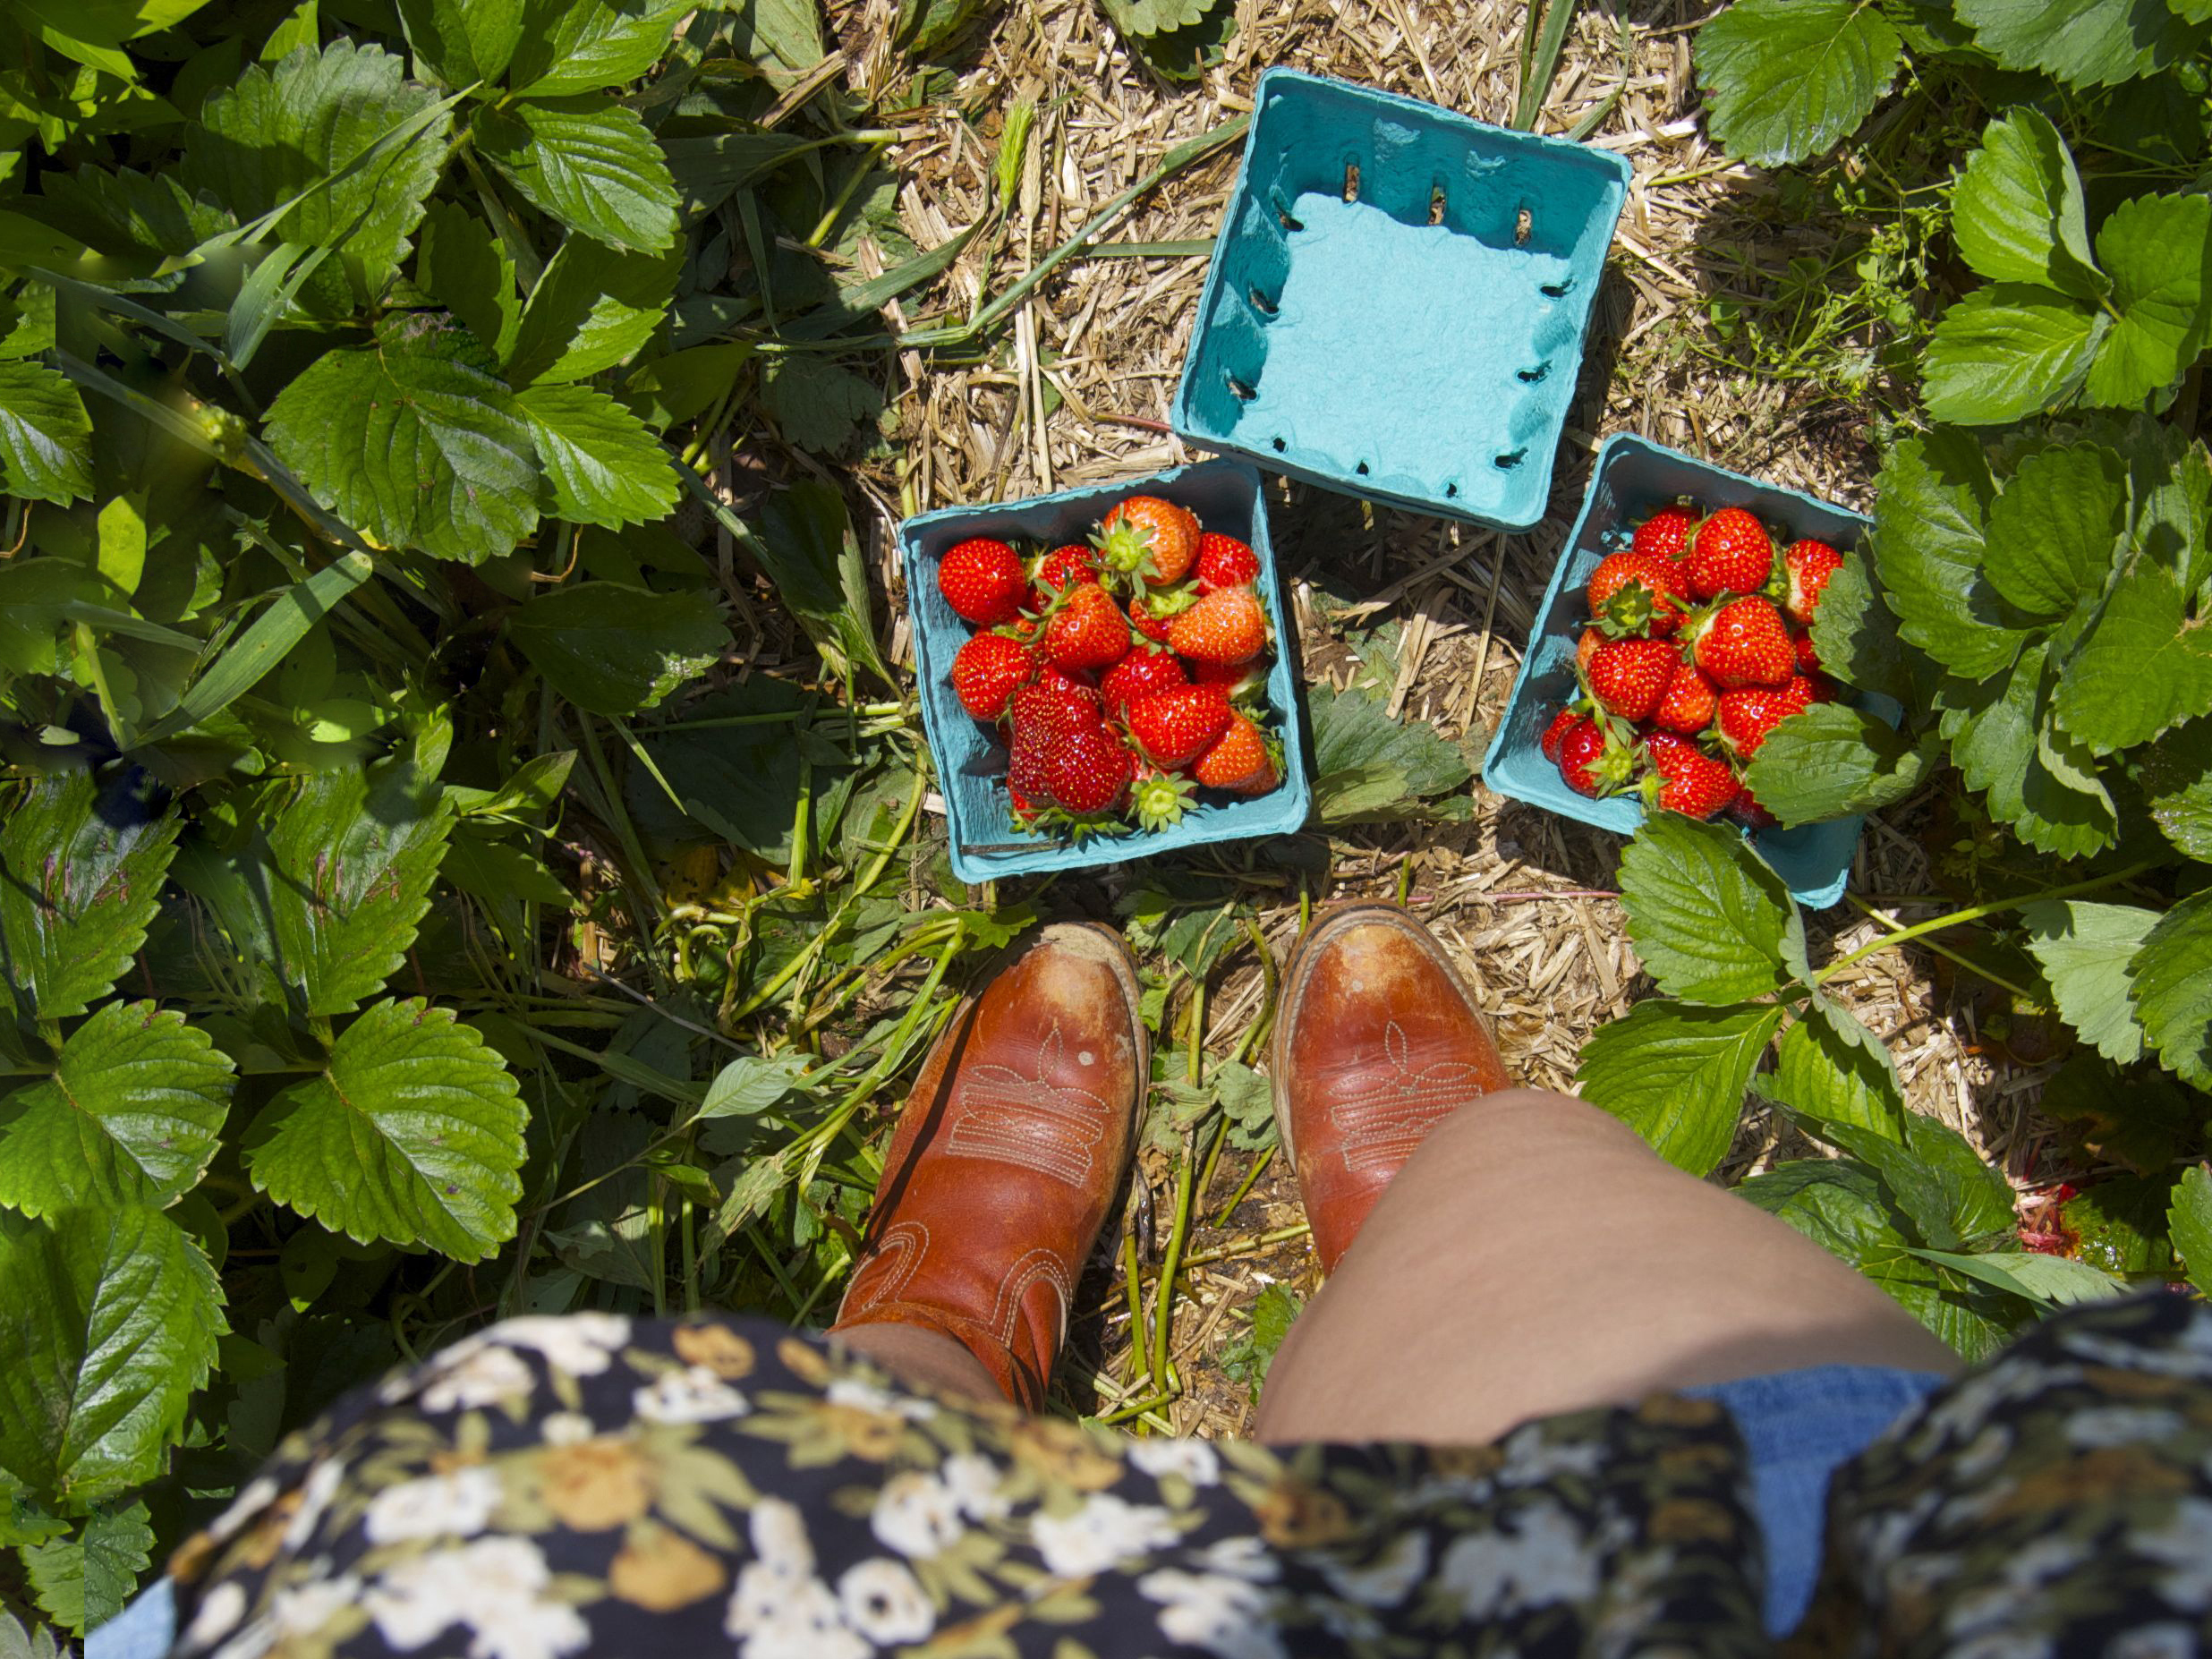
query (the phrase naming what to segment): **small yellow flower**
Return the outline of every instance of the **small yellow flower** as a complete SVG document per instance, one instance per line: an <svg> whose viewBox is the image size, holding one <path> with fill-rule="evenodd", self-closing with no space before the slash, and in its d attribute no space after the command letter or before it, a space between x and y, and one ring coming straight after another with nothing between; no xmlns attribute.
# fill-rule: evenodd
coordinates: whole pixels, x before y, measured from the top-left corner
<svg viewBox="0 0 2212 1659"><path fill-rule="evenodd" d="M1278 1547L1291 1549L1319 1547L1339 1543L1356 1531L1347 1506L1335 1493L1293 1480L1280 1482L1253 1506L1263 1539Z"/></svg>
<svg viewBox="0 0 2212 1659"><path fill-rule="evenodd" d="M540 1460L540 1495L547 1509L566 1527L580 1531L605 1530L638 1519L650 1510L655 1485L654 1469L634 1446L623 1440L601 1437L546 1451Z"/></svg>
<svg viewBox="0 0 2212 1659"><path fill-rule="evenodd" d="M889 1415L844 1405L824 1404L818 1408L821 1426L839 1441L850 1455L870 1462L886 1462L894 1454L907 1426L903 1419Z"/></svg>
<svg viewBox="0 0 2212 1659"><path fill-rule="evenodd" d="M1648 1533L1656 1543L1728 1542L1737 1536L1738 1527L1734 1516L1722 1506L1702 1499L1672 1499L1659 1504L1651 1513Z"/></svg>
<svg viewBox="0 0 2212 1659"><path fill-rule="evenodd" d="M1028 1418L1010 1427L1010 1448L1017 1461L1034 1471L1048 1486L1067 1486L1079 1492L1101 1492L1119 1483L1127 1473L1124 1460L1100 1449L1080 1426L1050 1418Z"/></svg>
<svg viewBox="0 0 2212 1659"><path fill-rule="evenodd" d="M672 1332L671 1344L676 1355L688 1365L703 1367L726 1381L738 1381L751 1374L755 1367L755 1354L751 1343L719 1323L679 1326Z"/></svg>
<svg viewBox="0 0 2212 1659"><path fill-rule="evenodd" d="M826 1385L834 1374L834 1368L824 1354L818 1348L796 1338L786 1337L778 1343L778 1356L786 1367L803 1382L818 1387Z"/></svg>
<svg viewBox="0 0 2212 1659"><path fill-rule="evenodd" d="M726 1570L716 1558L679 1534L660 1527L646 1527L635 1530L609 1564L608 1588L617 1597L652 1612L668 1612L719 1593L726 1584Z"/></svg>

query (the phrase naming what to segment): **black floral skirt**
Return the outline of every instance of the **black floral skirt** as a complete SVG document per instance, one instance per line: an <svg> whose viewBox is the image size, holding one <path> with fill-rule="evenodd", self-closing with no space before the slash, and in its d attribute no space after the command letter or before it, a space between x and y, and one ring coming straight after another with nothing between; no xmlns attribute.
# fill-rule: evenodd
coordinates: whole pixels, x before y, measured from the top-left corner
<svg viewBox="0 0 2212 1659"><path fill-rule="evenodd" d="M1721 1655L1773 1651L1760 1627L1761 1553L1740 1439L1720 1405L1675 1395L1530 1423L1487 1447L1305 1446L1160 1440L916 1395L839 1349L750 1320L681 1323L590 1314L506 1322L347 1401L290 1442L221 1519L174 1559L179 1655L455 1655L489 1659L625 1655L845 1659L887 1654L1104 1659L1106 1655ZM1802 1654L2152 1658L2212 1648L2212 1310L2162 1296L2063 1316L1929 1399L1836 1476L1818 1597L1790 1646Z"/></svg>

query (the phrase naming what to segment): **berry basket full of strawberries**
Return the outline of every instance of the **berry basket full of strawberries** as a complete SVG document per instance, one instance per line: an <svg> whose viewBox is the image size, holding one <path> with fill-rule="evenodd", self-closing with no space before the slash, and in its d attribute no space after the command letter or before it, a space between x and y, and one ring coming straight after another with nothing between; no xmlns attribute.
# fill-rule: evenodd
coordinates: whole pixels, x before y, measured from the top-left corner
<svg viewBox="0 0 2212 1659"><path fill-rule="evenodd" d="M1112 863L1208 842L1297 831L1309 807L1297 704L1258 473L1238 462L1210 462L1132 481L988 506L944 509L906 521L900 531L923 718L949 822L953 872L964 881Z"/></svg>
<svg viewBox="0 0 2212 1659"><path fill-rule="evenodd" d="M1867 525L1862 517L1799 493L1760 483L1631 436L1615 436L1602 449L1582 514L1553 573L1511 701L1485 762L1485 780L1493 790L1604 828L1630 833L1650 809L1740 823L1802 902L1824 906L1840 898L1860 829L1858 818L1781 830L1744 784L1744 769L1777 723L1813 703L1849 693L1821 672L1809 626L1829 580Z"/></svg>

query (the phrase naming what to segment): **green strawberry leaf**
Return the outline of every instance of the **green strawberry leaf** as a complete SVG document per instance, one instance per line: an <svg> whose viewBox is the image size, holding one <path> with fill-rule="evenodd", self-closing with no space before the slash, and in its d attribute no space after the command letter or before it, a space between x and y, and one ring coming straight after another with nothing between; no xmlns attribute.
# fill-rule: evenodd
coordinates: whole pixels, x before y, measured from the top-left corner
<svg viewBox="0 0 2212 1659"><path fill-rule="evenodd" d="M2126 1281L2085 1262L2026 1251L2004 1251L1969 1254L1923 1248L1915 1252L1919 1257L2046 1306L2061 1306L2126 1296L2130 1289Z"/></svg>
<svg viewBox="0 0 2212 1659"><path fill-rule="evenodd" d="M57 372L29 361L0 362L0 485L7 495L63 506L92 494L90 423L76 387Z"/></svg>
<svg viewBox="0 0 2212 1659"><path fill-rule="evenodd" d="M515 386L579 380L625 362L653 338L661 327L674 287L679 255L676 249L662 256L625 254L585 236L572 236L554 253L532 292L516 334L507 372Z"/></svg>
<svg viewBox="0 0 2212 1659"><path fill-rule="evenodd" d="M620 717L654 706L680 685L702 674L729 644L729 634L710 594L697 589L663 594L602 580L562 587L535 596L509 616L507 635L561 695L591 712Z"/></svg>
<svg viewBox="0 0 2212 1659"><path fill-rule="evenodd" d="M2186 1272L2190 1282L2202 1295L2212 1295L2212 1169L2199 1162L2186 1170L2172 1189L2167 1217L2170 1240Z"/></svg>
<svg viewBox="0 0 2212 1659"><path fill-rule="evenodd" d="M1325 824L1387 821L1433 821L1464 816L1471 803L1463 789L1473 774L1463 753L1426 722L1392 720L1383 702L1356 690L1340 692L1325 684L1310 688L1307 700L1315 765L1313 795L1317 820Z"/></svg>
<svg viewBox="0 0 2212 1659"><path fill-rule="evenodd" d="M328 350L290 383L269 407L267 430L273 449L324 506L385 547L417 547L436 557L474 565L507 553L536 527L539 472L529 426L473 336L437 314L395 313L380 324L373 348Z"/></svg>
<svg viewBox="0 0 2212 1659"><path fill-rule="evenodd" d="M733 42L741 55L771 72L779 70L798 74L822 61L822 22L817 0L751 0L734 13Z"/></svg>
<svg viewBox="0 0 2212 1659"><path fill-rule="evenodd" d="M1664 1159L1695 1175L1706 1175L1725 1156L1735 1135L1753 1069L1782 1021L1783 1010L1778 1003L1717 1008L1652 999L1637 1004L1627 1016L1596 1030L1583 1047L1578 1080L1584 1099L1627 1122Z"/></svg>
<svg viewBox="0 0 2212 1659"><path fill-rule="evenodd" d="M72 1536L53 1539L23 1552L24 1566L40 1609L63 1628L81 1634L118 1614L136 1590L141 1576L151 1567L156 1538L144 1500L93 1504Z"/></svg>
<svg viewBox="0 0 2212 1659"><path fill-rule="evenodd" d="M1956 675L1971 681L1986 680L2007 668L2020 654L2028 622L2005 604L1984 573L1987 515L1995 491L1986 460L1972 435L1950 430L1906 439L1892 450L1881 472L1871 548L1885 604L1897 617L1899 634Z"/></svg>
<svg viewBox="0 0 2212 1659"><path fill-rule="evenodd" d="M1899 642L1895 617L1877 596L1866 555L1855 549L1843 551L1842 563L1822 591L1809 630L1822 670L1854 687L1891 696L1907 706L1917 706L1927 701L1916 686L1914 674Z"/></svg>
<svg viewBox="0 0 2212 1659"><path fill-rule="evenodd" d="M1924 398L1930 415L1938 421L1964 425L2001 424L2063 407L2078 395L2111 325L2109 315L2040 287L2020 284L2000 284L1975 291L1950 307L1937 322L1924 360Z"/></svg>
<svg viewBox="0 0 2212 1659"><path fill-rule="evenodd" d="M2191 721L2137 755L2137 778L2154 821L2174 847L2191 858L2212 864L2212 720Z"/></svg>
<svg viewBox="0 0 2212 1659"><path fill-rule="evenodd" d="M2089 855L2112 842L2118 824L2107 793L2085 794L2073 789L2066 773L2052 770L2050 752L2041 741L2048 711L2047 644L2039 641L2029 647L2008 676L1976 685L1949 678L1940 690L1941 732L1969 789L1986 793L1988 810L2038 850L2069 857Z"/></svg>
<svg viewBox="0 0 2212 1659"><path fill-rule="evenodd" d="M1992 281L2036 284L2093 301L2110 287L2091 255L2080 178L2066 145L2049 119L2032 106L2021 106L1987 124L1980 146L1970 156L1953 195L1952 225L1962 256L1978 273Z"/></svg>
<svg viewBox="0 0 2212 1659"><path fill-rule="evenodd" d="M524 103L480 114L473 131L478 149L532 204L573 230L618 249L658 252L676 241L678 196L664 154L637 114L600 96Z"/></svg>
<svg viewBox="0 0 2212 1659"><path fill-rule="evenodd" d="M534 854L499 841L488 840L465 830L450 838L440 867L444 878L458 889L491 903L505 901L532 902L560 908L572 907L574 899L546 864Z"/></svg>
<svg viewBox="0 0 2212 1659"><path fill-rule="evenodd" d="M421 1243L464 1262L483 1259L514 1236L527 1111L500 1057L449 1010L416 999L374 1003L338 1035L323 1072L277 1094L249 1132L244 1159L253 1184L276 1201L360 1242Z"/></svg>
<svg viewBox="0 0 2212 1659"><path fill-rule="evenodd" d="M2156 923L2130 966L2137 1016L2150 1043L2165 1065L2200 1089L2212 1089L2212 889L2204 889L2179 901Z"/></svg>
<svg viewBox="0 0 2212 1659"><path fill-rule="evenodd" d="M516 94L544 98L593 91L634 81L658 64L669 48L674 30L693 7L690 0L523 0L523 23L508 70L508 82Z"/></svg>
<svg viewBox="0 0 2212 1659"><path fill-rule="evenodd" d="M99 783L89 770L69 770L37 776L9 805L0 824L0 949L19 1004L26 1017L58 1020L81 1015L115 983L145 939L175 846L179 821L154 805L151 778L134 770Z"/></svg>
<svg viewBox="0 0 2212 1659"><path fill-rule="evenodd" d="M2009 70L2038 70L2073 87L2107 86L2141 78L2177 60L2193 47L2194 33L2157 0L1956 0L1956 15L1975 29L1978 46Z"/></svg>
<svg viewBox="0 0 2212 1659"><path fill-rule="evenodd" d="M157 1011L151 1001L106 1004L67 1037L47 1076L0 1098L0 1203L33 1217L78 1206L143 1204L159 1208L196 1184L214 1155L234 1085L232 1059L177 1010Z"/></svg>
<svg viewBox="0 0 2212 1659"><path fill-rule="evenodd" d="M266 845L273 867L267 889L268 937L279 975L304 1013L325 1016L348 1012L378 991L402 966L427 908L452 821L451 812L434 784L402 757L369 770L348 769L305 777L268 830Z"/></svg>
<svg viewBox="0 0 2212 1659"><path fill-rule="evenodd" d="M1106 12L1118 30L1127 36L1150 37L1186 28L1203 21L1219 0L1102 0Z"/></svg>
<svg viewBox="0 0 2212 1659"><path fill-rule="evenodd" d="M2132 408L2176 380L2205 348L2208 323L2208 268L2212 266L2212 201L2202 196L2148 195L2128 200L2113 211L2097 231L2097 250L2114 281L2109 302L2118 315L2090 367L2084 388L2087 402Z"/></svg>
<svg viewBox="0 0 2212 1659"><path fill-rule="evenodd" d="M1989 509L1986 566L1990 582L2005 600L2034 617L2058 619L2100 594L2112 569L2127 500L2126 467L2120 455L2097 445L2074 445L2045 449L2022 462Z"/></svg>
<svg viewBox="0 0 2212 1659"><path fill-rule="evenodd" d="M1629 933L1647 972L1664 993L1688 1001L1713 1004L1738 1002L1781 990L1806 971L1803 924L1784 882L1734 830L1669 812L1654 812L1647 817L1621 859L1620 881Z"/></svg>
<svg viewBox="0 0 2212 1659"><path fill-rule="evenodd" d="M1695 46L1698 80L1711 103L1709 120L1714 135L1730 155L1769 166L1796 162L1826 149L1857 128L1896 78L1902 44L1897 31L1877 8L1847 0L1737 0L1699 30Z"/></svg>
<svg viewBox="0 0 2212 1659"><path fill-rule="evenodd" d="M2140 555L2106 596L2089 632L2077 645L2060 678L2054 704L2058 724L2095 754L2106 754L2148 741L2184 720L2212 713L2212 609L2189 593L2170 565Z"/></svg>
<svg viewBox="0 0 2212 1659"><path fill-rule="evenodd" d="M84 1505L144 1483L160 1472L164 1451L181 1429L190 1395L206 1380L226 1328L217 1277L198 1247L174 1221L148 1208L71 1210L0 1234L0 1468L38 1495Z"/></svg>
<svg viewBox="0 0 2212 1659"><path fill-rule="evenodd" d="M2000 1171L1989 1166L1958 1132L1929 1117L1908 1111L1901 1117L1902 1137L1854 1125L1803 1115L1793 1119L1809 1135L1850 1154L1873 1170L1917 1233L1916 1243L1948 1250L2016 1227L2013 1191Z"/></svg>
<svg viewBox="0 0 2212 1659"><path fill-rule="evenodd" d="M883 407L883 394L874 382L838 364L795 353L773 365L765 378L762 401L785 438L797 447L827 455L844 452L860 429L872 424Z"/></svg>
<svg viewBox="0 0 2212 1659"><path fill-rule="evenodd" d="M481 81L489 87L498 84L522 40L524 9L523 0L397 0L397 10L409 45L420 66L445 86L458 89Z"/></svg>
<svg viewBox="0 0 2212 1659"><path fill-rule="evenodd" d="M1906 1108L1901 1079L1889 1049L1848 1010L1816 993L1778 1044L1775 1070L1757 1082L1762 1093L1800 1115L1864 1129L1893 1141L1902 1142Z"/></svg>
<svg viewBox="0 0 2212 1659"><path fill-rule="evenodd" d="M1745 772L1745 781L1759 803L1787 826L1831 821L1895 804L1914 793L1926 780L1935 763L1926 745L1863 710L1833 702L1815 705L1778 723L1760 746Z"/></svg>
<svg viewBox="0 0 2212 1659"><path fill-rule="evenodd" d="M328 262L305 292L328 313L350 311L353 301L378 299L396 270L444 165L451 133L451 115L440 112L411 137L396 142L323 189L310 188L354 166L373 145L437 104L431 90L406 81L400 58L340 38L319 53L302 47L270 70L251 64L235 84L208 96L186 145L180 174L186 191L225 203L244 222L301 198L265 236L268 242L336 247L340 259ZM350 294L336 268L341 265L352 276Z"/></svg>
<svg viewBox="0 0 2212 1659"><path fill-rule="evenodd" d="M635 416L606 394L584 386L550 384L528 387L516 395L516 404L532 427L550 496L549 512L564 520L616 529L626 523L652 522L668 515L682 491L667 451Z"/></svg>
<svg viewBox="0 0 2212 1659"><path fill-rule="evenodd" d="M2045 899L2024 906L2020 913L2027 932L2026 947L2045 972L2063 1017L2106 1059L2123 1065L2135 1061L2143 1051L2143 1033L2131 1007L2129 966L2159 915L2136 906Z"/></svg>
<svg viewBox="0 0 2212 1659"><path fill-rule="evenodd" d="M505 246L482 221L466 209L452 203L436 202L430 207L422 225L416 278L421 286L450 311L500 362L506 362L514 349L522 313L515 262Z"/></svg>
<svg viewBox="0 0 2212 1659"><path fill-rule="evenodd" d="M736 1116L755 1116L774 1107L798 1087L809 1066L803 1057L786 1056L773 1059L742 1054L724 1066L712 1081L695 1118L700 1120Z"/></svg>

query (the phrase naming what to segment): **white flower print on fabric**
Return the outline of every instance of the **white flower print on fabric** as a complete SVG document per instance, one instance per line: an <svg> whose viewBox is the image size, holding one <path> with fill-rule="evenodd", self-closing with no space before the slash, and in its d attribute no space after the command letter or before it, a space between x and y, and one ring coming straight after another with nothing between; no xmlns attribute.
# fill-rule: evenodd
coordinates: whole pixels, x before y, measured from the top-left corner
<svg viewBox="0 0 2212 1659"><path fill-rule="evenodd" d="M936 1416L939 1408L933 1402L916 1397L903 1395L859 1377L841 1376L831 1379L823 1391L829 1403L919 1423L929 1421Z"/></svg>
<svg viewBox="0 0 2212 1659"><path fill-rule="evenodd" d="M743 1572L725 1621L726 1631L738 1639L738 1659L868 1659L873 1649L866 1639L846 1628L837 1596L819 1578L809 1577L795 1579L759 1572L758 1562Z"/></svg>
<svg viewBox="0 0 2212 1659"><path fill-rule="evenodd" d="M248 1598L242 1587L234 1580L225 1579L208 1591L181 1636L181 1646L186 1650L203 1649L218 1641L236 1629L248 1609Z"/></svg>
<svg viewBox="0 0 2212 1659"><path fill-rule="evenodd" d="M387 1645L403 1652L420 1648L458 1622L473 1632L469 1652L478 1659L557 1659L588 1644L590 1628L573 1607L540 1599L551 1575L540 1548L527 1537L494 1536L403 1560L370 1585L361 1599Z"/></svg>
<svg viewBox="0 0 2212 1659"><path fill-rule="evenodd" d="M1127 1448L1128 1461L1140 1471L1155 1478L1178 1476L1199 1487L1214 1485L1220 1478L1220 1459L1213 1448L1199 1439L1135 1439Z"/></svg>
<svg viewBox="0 0 2212 1659"><path fill-rule="evenodd" d="M574 1376L597 1375L606 1371L613 1356L631 1340L633 1325L628 1316L596 1312L566 1314L526 1316L506 1320L480 1334L486 1342L537 1352L552 1367Z"/></svg>
<svg viewBox="0 0 2212 1659"><path fill-rule="evenodd" d="M796 1506L785 1500L763 1497L753 1505L749 1521L749 1534L757 1561L790 1576L805 1577L813 1573L815 1558L803 1516Z"/></svg>
<svg viewBox="0 0 2212 1659"><path fill-rule="evenodd" d="M1339 1595L1369 1607L1390 1607L1403 1603L1427 1572L1430 1559L1428 1536L1425 1532L1412 1531L1400 1534L1372 1561L1355 1567L1323 1553L1315 1560L1324 1578Z"/></svg>
<svg viewBox="0 0 2212 1659"><path fill-rule="evenodd" d="M590 1645L590 1627L575 1608L558 1602L539 1601L504 1607L494 1616L482 1617L473 1625L474 1638L469 1647L470 1659L563 1659Z"/></svg>
<svg viewBox="0 0 2212 1659"><path fill-rule="evenodd" d="M1591 1597L1596 1591L1598 1561L1572 1518L1561 1507L1547 1502L1505 1518L1497 1530L1461 1536L1446 1552L1440 1565L1439 1580L1458 1596L1468 1619L1478 1621L1516 1612Z"/></svg>
<svg viewBox="0 0 2212 1659"><path fill-rule="evenodd" d="M279 1633L273 1621L265 1615L255 1620L216 1651L213 1659L261 1659L276 1644Z"/></svg>
<svg viewBox="0 0 2212 1659"><path fill-rule="evenodd" d="M2104 1659L2191 1659L2200 1652L2196 1627L2183 1623L2171 1621L2144 1626L2117 1636L2104 1648Z"/></svg>
<svg viewBox="0 0 2212 1659"><path fill-rule="evenodd" d="M1031 1537L1047 1570L1058 1578L1074 1578L1104 1571L1151 1552L1173 1544L1179 1538L1169 1510L1157 1506L1132 1504L1110 1492L1090 1494L1074 1513L1058 1519L1040 1514L1031 1522Z"/></svg>
<svg viewBox="0 0 2212 1659"><path fill-rule="evenodd" d="M1210 1571L1227 1573L1257 1583L1272 1583L1280 1576L1280 1560L1263 1540L1255 1536L1246 1535L1217 1540L1196 1552L1195 1561Z"/></svg>
<svg viewBox="0 0 2212 1659"><path fill-rule="evenodd" d="M959 1504L951 1489L937 1475L907 1470L890 1477L879 1493L870 1516L872 1531L881 1544L910 1559L929 1559L957 1543L964 1530Z"/></svg>
<svg viewBox="0 0 2212 1659"><path fill-rule="evenodd" d="M838 1602L847 1626L872 1643L886 1645L923 1640L933 1631L936 1619L934 1607L912 1572L901 1564L884 1557L858 1562L840 1575L837 1587Z"/></svg>
<svg viewBox="0 0 2212 1659"><path fill-rule="evenodd" d="M503 1491L498 1475L487 1466L466 1466L447 1475L423 1476L385 1488L372 1499L362 1519L363 1532L370 1543L380 1544L445 1536L465 1537L482 1532L499 1502Z"/></svg>
<svg viewBox="0 0 2212 1659"><path fill-rule="evenodd" d="M1144 1575L1136 1582L1139 1594L1163 1607L1156 1621L1162 1635L1178 1645L1199 1649L1220 1659L1287 1659L1284 1646L1272 1623L1266 1620L1269 1594L1240 1578L1163 1570Z"/></svg>
<svg viewBox="0 0 2212 1659"><path fill-rule="evenodd" d="M940 1468L941 1476L951 1492L962 1513L975 1520L988 1522L1003 1519L1010 1510L1012 1502L1001 1494L1002 1476L1001 1467L989 1459L970 1452L949 1456Z"/></svg>
<svg viewBox="0 0 2212 1659"><path fill-rule="evenodd" d="M285 1549L295 1553L304 1548L330 1506L347 1474L347 1467L342 1459L334 1458L316 1465L301 1485L299 1503L284 1531L282 1542Z"/></svg>
<svg viewBox="0 0 2212 1659"><path fill-rule="evenodd" d="M2157 1580L2159 1592L2178 1611L2198 1612L2212 1609L2212 1501L2190 1497L2178 1502L2174 1518L2163 1527L2138 1534L2132 1542L2135 1553L2170 1569Z"/></svg>
<svg viewBox="0 0 2212 1659"><path fill-rule="evenodd" d="M226 1542L276 1500L282 1490L276 1481L266 1475L256 1477L239 1492L234 1501L206 1530L204 1536L208 1543L218 1544Z"/></svg>
<svg viewBox="0 0 2212 1659"><path fill-rule="evenodd" d="M471 1348L447 1363L431 1362L437 1367L420 1391L420 1407L428 1413L444 1413L500 1407L526 1399L536 1386L535 1374L527 1361L511 1348L474 1345L480 1339L468 1339L455 1348Z"/></svg>
<svg viewBox="0 0 2212 1659"><path fill-rule="evenodd" d="M311 1636L321 1629L333 1617L355 1603L360 1595L361 1580L353 1574L344 1574L329 1579L315 1580L279 1591L271 1600L268 1615L269 1623L280 1636Z"/></svg>
<svg viewBox="0 0 2212 1659"><path fill-rule="evenodd" d="M664 1373L650 1385L634 1390L632 1398L635 1416L650 1422L672 1425L701 1424L744 1416L751 1409L745 1396L706 1367L696 1365Z"/></svg>
<svg viewBox="0 0 2212 1659"><path fill-rule="evenodd" d="M555 1448L578 1444L596 1437L597 1426L589 1417L575 1411L555 1411L543 1417L539 1426L540 1436L546 1446Z"/></svg>
<svg viewBox="0 0 2212 1659"><path fill-rule="evenodd" d="M1539 1425L1527 1425L1514 1432L1499 1446L1504 1460L1495 1478L1500 1485L1513 1488L1545 1483L1565 1476L1593 1478L1604 1466L1608 1449L1602 1440L1587 1439L1566 1441L1547 1439Z"/></svg>
<svg viewBox="0 0 2212 1659"><path fill-rule="evenodd" d="M2132 1444L2164 1442L2183 1432L2183 1422L2179 1413L2164 1408L2117 1405L2081 1409L2070 1415L2065 1424L2068 1444L2080 1450L2106 1449Z"/></svg>

